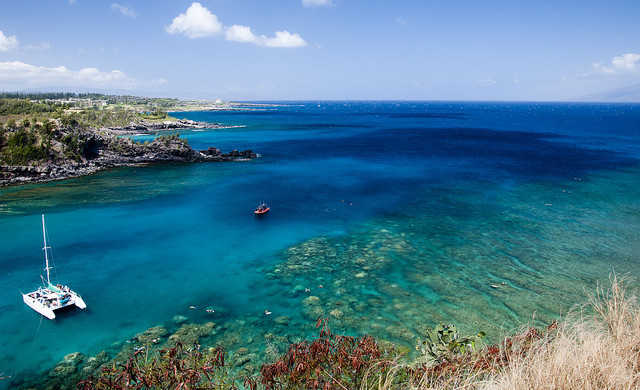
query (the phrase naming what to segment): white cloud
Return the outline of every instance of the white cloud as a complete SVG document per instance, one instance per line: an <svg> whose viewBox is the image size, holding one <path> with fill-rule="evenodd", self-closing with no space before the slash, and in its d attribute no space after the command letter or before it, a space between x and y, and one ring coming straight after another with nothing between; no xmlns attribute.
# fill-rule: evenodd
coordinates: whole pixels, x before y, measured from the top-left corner
<svg viewBox="0 0 640 390"><path fill-rule="evenodd" d="M312 7L329 6L333 5L333 0L302 0L302 5L306 7Z"/></svg>
<svg viewBox="0 0 640 390"><path fill-rule="evenodd" d="M299 47L308 45L305 40L300 37L300 35L296 33L290 33L287 31L275 31L275 38L268 38L264 41L264 45L268 47Z"/></svg>
<svg viewBox="0 0 640 390"><path fill-rule="evenodd" d="M249 42L256 43L260 38L255 35L248 26L234 25L226 29L226 39L230 41L245 42Z"/></svg>
<svg viewBox="0 0 640 390"><path fill-rule="evenodd" d="M0 29L0 52L5 52L16 49L18 46L18 40L15 36L11 36L9 37L5 36L3 32Z"/></svg>
<svg viewBox="0 0 640 390"><path fill-rule="evenodd" d="M70 70L64 66L52 67L36 66L17 61L11 62L0 62L0 89L9 89L29 87L95 87L115 89L132 89L136 87L156 85L166 83L165 79L147 81L139 80L127 76L124 72L117 70L107 72L101 71L95 68L84 68L78 71Z"/></svg>
<svg viewBox="0 0 640 390"><path fill-rule="evenodd" d="M292 34L287 31L277 31L274 38L269 38L263 35L258 36L254 34L248 26L236 25L226 28L226 39L230 41L234 41L248 43L253 43L257 45L269 47L296 47L305 46L307 43L297 34Z"/></svg>
<svg viewBox="0 0 640 390"><path fill-rule="evenodd" d="M111 10L117 12L121 13L123 15L130 17L136 17L137 15L136 11L128 4L123 5L116 3L112 3L110 6Z"/></svg>
<svg viewBox="0 0 640 390"><path fill-rule="evenodd" d="M183 34L190 38L202 38L211 36L222 33L223 29L222 24L218 21L217 17L199 3L194 1L185 13L181 14L174 18L171 25L164 29L170 34Z"/></svg>
<svg viewBox="0 0 640 390"><path fill-rule="evenodd" d="M640 54L632 53L627 53L621 56L614 57L612 61L613 69L617 72L629 72L633 73L640 74Z"/></svg>
<svg viewBox="0 0 640 390"><path fill-rule="evenodd" d="M617 56L613 58L610 65L606 65L601 63L594 63L589 71L585 72L579 73L571 77L566 77L563 79L579 79L596 77L601 76L616 76L633 75L640 76L640 54L634 53L627 53L620 56Z"/></svg>
<svg viewBox="0 0 640 390"><path fill-rule="evenodd" d="M185 13L174 18L172 24L165 28L168 33L173 34L183 34L189 38L203 38L221 34L225 35L226 40L245 43L252 43L260 46L271 47L297 47L306 46L307 42L297 33L290 33L287 31L276 31L274 37L270 38L264 35L256 35L249 26L239 25L233 25L229 27L225 27L218 21L217 16L213 14L199 3L194 2Z"/></svg>
<svg viewBox="0 0 640 390"><path fill-rule="evenodd" d="M489 86L494 85L498 82L496 80L488 78L482 78L478 80L477 83L482 86Z"/></svg>

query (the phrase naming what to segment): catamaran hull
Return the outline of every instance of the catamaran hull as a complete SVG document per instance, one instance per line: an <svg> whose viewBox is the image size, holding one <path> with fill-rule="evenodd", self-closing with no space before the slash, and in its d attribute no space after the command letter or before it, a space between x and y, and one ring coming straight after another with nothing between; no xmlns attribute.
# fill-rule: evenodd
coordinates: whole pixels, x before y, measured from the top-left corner
<svg viewBox="0 0 640 390"><path fill-rule="evenodd" d="M75 306L81 309L85 309L86 307L86 305L82 298L80 296L76 296L74 299Z"/></svg>
<svg viewBox="0 0 640 390"><path fill-rule="evenodd" d="M36 300L28 296L28 294L23 294L23 299L26 304L34 310L40 314L51 320L55 319L55 315L52 309L49 308L42 305Z"/></svg>
<svg viewBox="0 0 640 390"><path fill-rule="evenodd" d="M86 309L86 304L80 296L74 294L67 302L63 304L59 304L55 307L52 308L48 306L43 305L38 299L35 299L28 294L23 294L23 300L27 305L40 314L51 320L55 319L55 315L54 311L65 307L74 305L81 309Z"/></svg>

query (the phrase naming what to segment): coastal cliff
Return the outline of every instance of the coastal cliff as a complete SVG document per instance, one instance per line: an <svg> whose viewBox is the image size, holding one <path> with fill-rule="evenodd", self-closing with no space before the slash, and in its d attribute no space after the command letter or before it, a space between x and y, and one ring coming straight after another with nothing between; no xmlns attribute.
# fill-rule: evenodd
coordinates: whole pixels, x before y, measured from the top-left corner
<svg viewBox="0 0 640 390"><path fill-rule="evenodd" d="M24 128L4 129L0 137L0 186L24 183L49 181L91 174L101 170L123 166L164 163L220 162L249 160L258 156L250 150L239 151L235 150L225 153L214 147L198 151L191 148L186 140L177 135L159 136L150 142L141 143L118 135L140 133L151 134L160 129L197 128L206 127L201 123L180 121L155 124L138 124L120 128L82 129L76 126L59 127L51 125L34 128Z"/></svg>

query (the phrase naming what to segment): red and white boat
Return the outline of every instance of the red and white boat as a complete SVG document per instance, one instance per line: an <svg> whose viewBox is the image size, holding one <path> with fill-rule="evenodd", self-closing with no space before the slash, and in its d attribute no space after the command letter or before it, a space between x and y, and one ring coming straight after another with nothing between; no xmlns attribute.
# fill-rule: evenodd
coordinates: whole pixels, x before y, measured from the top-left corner
<svg viewBox="0 0 640 390"><path fill-rule="evenodd" d="M262 203L257 207L255 211L254 210L255 215L263 215L267 213L270 209L267 205L266 203Z"/></svg>

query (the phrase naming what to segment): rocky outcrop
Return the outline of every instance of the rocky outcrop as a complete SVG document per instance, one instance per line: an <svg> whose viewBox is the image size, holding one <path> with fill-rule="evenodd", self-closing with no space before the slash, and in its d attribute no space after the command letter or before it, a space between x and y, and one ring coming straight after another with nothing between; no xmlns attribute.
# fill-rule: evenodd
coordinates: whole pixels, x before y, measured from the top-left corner
<svg viewBox="0 0 640 390"><path fill-rule="evenodd" d="M198 122L186 119L180 119L176 120L159 122L149 122L143 121L139 123L133 123L127 126L119 127L108 127L100 129L102 130L106 130L110 132L122 135L127 134L152 134L158 131L163 130L193 129L210 128L219 128L224 126L213 123Z"/></svg>
<svg viewBox="0 0 640 390"><path fill-rule="evenodd" d="M107 146L99 150L97 158L93 159L92 161L99 164L107 165L111 164L116 166L120 165L143 164L165 162L194 162L217 161L226 161L249 160L258 156L250 150L240 151L234 150L229 153L222 153L218 148L210 147L206 150L197 151L191 148L185 140L172 136L174 137L167 137L159 138L150 143L141 144L133 142L129 139L112 139L107 142Z"/></svg>
<svg viewBox="0 0 640 390"><path fill-rule="evenodd" d="M78 352L74 352L65 356L63 360L56 365L49 373L50 378L56 378L58 377L63 378L68 376L76 372L78 366L84 359L84 355Z"/></svg>
<svg viewBox="0 0 640 390"><path fill-rule="evenodd" d="M199 151L192 149L185 140L174 136L157 137L154 141L147 143L134 142L129 138L120 138L108 132L97 133L89 131L73 133L75 145L75 154L70 153L68 147L61 142L54 143L47 161L24 166L20 165L14 166L0 165L0 186L23 183L55 180L91 174L101 170L123 166L165 163L221 162L230 161L245 161L259 157L250 150L239 151L234 150L226 154L214 147Z"/></svg>

